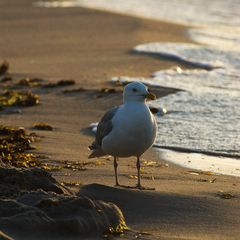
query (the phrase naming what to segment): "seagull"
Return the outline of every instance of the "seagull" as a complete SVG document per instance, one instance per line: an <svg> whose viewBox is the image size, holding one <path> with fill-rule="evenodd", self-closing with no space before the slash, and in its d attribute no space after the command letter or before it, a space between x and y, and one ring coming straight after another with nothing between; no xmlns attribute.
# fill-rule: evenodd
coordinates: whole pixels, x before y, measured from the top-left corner
<svg viewBox="0 0 240 240"><path fill-rule="evenodd" d="M157 97L152 93L150 93L147 87L143 83L135 81L137 82L132 82L126 85L123 92L123 104L117 107L112 108L106 112L98 124L95 141L88 147L92 151L88 158L102 157L100 156L110 155L114 157L114 161L113 166L114 166L116 186L121 186L118 181L117 169L118 165L118 159L133 156L137 157L136 168L137 166L138 177L137 188L144 189L141 184L140 177L140 158L144 152L152 146L156 137L157 130L157 126L155 118L146 103L146 99L154 100Z"/></svg>

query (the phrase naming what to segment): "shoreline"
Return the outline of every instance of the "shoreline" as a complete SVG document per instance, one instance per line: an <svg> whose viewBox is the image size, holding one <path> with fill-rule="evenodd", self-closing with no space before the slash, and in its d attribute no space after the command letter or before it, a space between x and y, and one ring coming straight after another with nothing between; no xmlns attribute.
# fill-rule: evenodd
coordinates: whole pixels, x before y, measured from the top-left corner
<svg viewBox="0 0 240 240"><path fill-rule="evenodd" d="M217 174L229 176L240 177L239 159L217 156L212 156L209 154L200 153L194 152L184 152L161 148L157 149L159 153L160 158L168 162L170 162L177 165L177 166L189 168L187 169L195 171L208 172L213 174Z"/></svg>
<svg viewBox="0 0 240 240"><path fill-rule="evenodd" d="M143 168L142 176L144 185L156 187L156 192L135 191L108 187L113 185L114 175L111 159L98 159L94 164L87 165L86 170L73 170L77 163L86 161L89 153L86 148L93 139L87 130L89 124L99 119L106 109L121 103L122 99L121 93L107 94L100 94L98 90L104 87L112 87L107 82L112 76L121 74L134 75L140 71L140 75L150 75L157 68L167 68L173 66L176 62L162 60L143 55L130 54L129 52L136 43L159 39L163 41L187 41L183 27L172 24L162 23L98 11L83 9L64 9L60 10L48 9L42 10L34 9L28 5L34 1L25 0L20 4L15 0L11 0L12 4L16 5L14 19L10 14L10 6L8 0L3 4L0 27L4 27L3 33L4 38L0 40L0 51L3 52L3 57L8 59L11 65L11 71L17 72L17 76L30 76L47 78L51 81L64 78L76 80L76 87L58 88L42 92L40 96L40 105L23 109L21 114L7 114L1 115L2 122L9 125L18 125L30 130L35 122L47 122L55 129L51 132L47 131L36 131L41 137L41 142L36 143L36 153L43 154L58 164L65 161L69 162L70 168L52 172L53 176L61 183L73 184L74 188L87 195L97 199L116 203L123 212L128 225L133 228L148 232L158 239L227 239L235 239L239 231L239 212L240 194L238 188L240 183L239 178L222 175L191 174L189 169L168 163L159 158L156 150L151 149L143 156L142 163ZM119 166L120 183L133 186L136 181L135 158L121 159ZM70 89L79 87L89 88L96 90L62 94L63 89ZM218 196L220 191L233 194L234 198L226 200ZM159 93L159 97L171 93L171 89L163 88ZM8 39L19 39L21 48L15 47L15 42L11 40L7 46ZM61 27L53 31L54 23L57 20ZM105 37L98 41L102 30ZM121 47L116 51L116 41ZM59 54L57 50L60 46L62 50ZM52 50L54 41L57 45ZM38 32L33 31L37 25ZM26 9L28 13L27 19L25 15ZM118 31L113 30L119 25ZM30 35L34 32L31 42ZM104 28L95 31L100 26ZM42 35L47 38L38 38ZM88 51L83 51L89 46ZM116 36L112 36L112 30Z"/></svg>

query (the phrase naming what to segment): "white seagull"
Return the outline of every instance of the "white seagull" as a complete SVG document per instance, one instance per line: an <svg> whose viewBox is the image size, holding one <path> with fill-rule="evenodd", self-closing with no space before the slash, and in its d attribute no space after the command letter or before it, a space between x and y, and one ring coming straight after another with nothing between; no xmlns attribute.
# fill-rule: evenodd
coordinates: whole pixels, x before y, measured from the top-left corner
<svg viewBox="0 0 240 240"><path fill-rule="evenodd" d="M116 186L120 186L118 180L117 169L118 165L117 161L119 157L127 157L134 156L138 159L136 165L138 173L138 179L137 188L142 189L140 178L140 158L143 153L153 145L156 136L157 128L156 121L154 117L146 103L146 99L156 99L155 95L149 92L147 87L142 82L132 82L125 86L123 94L123 104L117 107L115 107L106 112L98 124L95 141L89 147L92 151L88 158L93 158L111 154L114 158L114 165Z"/></svg>

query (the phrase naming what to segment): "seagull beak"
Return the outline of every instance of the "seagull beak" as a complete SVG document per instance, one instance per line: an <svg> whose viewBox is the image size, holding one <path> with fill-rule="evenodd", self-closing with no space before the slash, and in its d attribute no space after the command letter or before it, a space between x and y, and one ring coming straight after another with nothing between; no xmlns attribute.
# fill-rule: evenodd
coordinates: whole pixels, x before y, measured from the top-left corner
<svg viewBox="0 0 240 240"><path fill-rule="evenodd" d="M145 95L147 99L154 100L156 99L156 95L150 92L149 92Z"/></svg>

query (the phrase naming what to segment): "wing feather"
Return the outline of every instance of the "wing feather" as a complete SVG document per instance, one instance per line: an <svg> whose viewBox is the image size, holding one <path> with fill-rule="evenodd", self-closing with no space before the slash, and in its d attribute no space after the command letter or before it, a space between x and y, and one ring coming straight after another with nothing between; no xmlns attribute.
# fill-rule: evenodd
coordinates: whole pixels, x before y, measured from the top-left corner
<svg viewBox="0 0 240 240"><path fill-rule="evenodd" d="M96 136L95 141L91 144L93 145L89 146L90 150L93 150L89 157L90 158L107 155L102 151L101 145L102 147L102 142L103 138L109 134L112 130L113 128L112 119L115 115L119 108L120 107L115 107L106 112L100 121L97 128Z"/></svg>

